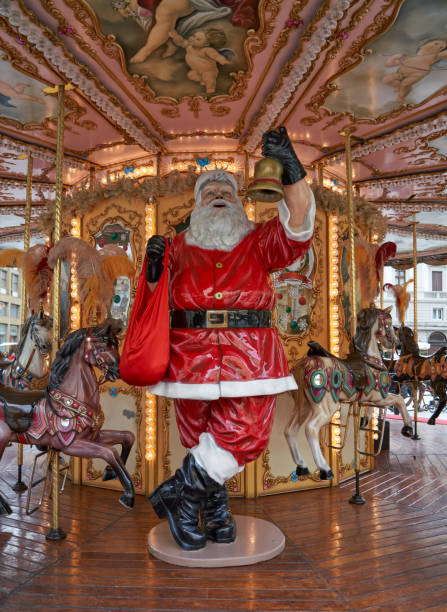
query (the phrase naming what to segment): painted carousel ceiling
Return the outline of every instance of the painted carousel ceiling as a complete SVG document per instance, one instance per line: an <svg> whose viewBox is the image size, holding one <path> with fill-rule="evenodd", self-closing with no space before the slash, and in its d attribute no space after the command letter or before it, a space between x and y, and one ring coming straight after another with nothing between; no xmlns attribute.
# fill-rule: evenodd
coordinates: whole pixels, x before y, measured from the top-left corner
<svg viewBox="0 0 447 612"><path fill-rule="evenodd" d="M0 212L23 216L28 155L33 155L33 214L54 194L57 111L57 97L52 86L71 83L74 88L65 94L64 181L66 188L87 182L92 172L103 181L123 173L136 177L155 174L159 157L162 173L191 164L204 167L219 164L243 172L247 153L251 160L258 156L263 131L285 124L298 154L315 179L321 166L328 186L342 190L345 183L345 132L352 133L353 176L355 189L386 212L401 249L411 249L412 214L418 214L418 235L430 251L445 243L440 224L447 225L447 5L445 0L57 0L0 0Z"/></svg>

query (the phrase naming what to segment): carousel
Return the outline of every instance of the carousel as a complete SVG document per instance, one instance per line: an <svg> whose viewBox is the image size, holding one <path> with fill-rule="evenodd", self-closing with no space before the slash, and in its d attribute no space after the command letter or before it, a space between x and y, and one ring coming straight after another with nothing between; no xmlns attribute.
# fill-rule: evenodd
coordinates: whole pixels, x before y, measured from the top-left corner
<svg viewBox="0 0 447 612"><path fill-rule="evenodd" d="M168 552L149 534L150 556L182 566L206 567L252 564L287 553L284 524L272 514L268 522L254 508L298 508L308 498L316 507L332 496L341 514L352 511L358 517L375 503L370 492L376 474L384 472L384 452L410 455L439 437L447 404L447 16L443 0L0 0L0 536L14 530L15 520L33 520L47 547L71 546L79 534L66 509L80 497L133 511L142 523L146 511L153 532L166 514L165 483L176 482L188 444L178 398L199 402L193 391L165 391L185 382L199 380L209 356L195 362L181 382L164 382L173 374L166 363L161 376L143 378L143 362L167 349L166 360L179 359L171 330L197 333L212 328L222 347L229 341L222 328L250 328L251 324L229 323L240 313L266 313L292 382L281 386L269 374L261 393L277 395L275 414L262 450L239 464L215 490L237 510L238 534L218 541L202 559L195 548L204 548L176 533L177 509L167 511L174 539ZM288 258L270 257L266 282L273 307L218 307L224 293L215 292L213 306L196 307L204 313L204 324L179 323L175 282L189 265L187 243L205 189L196 185L218 182L232 188L250 227L259 232L253 251L270 251L265 236L269 227L285 227L286 240L302 241ZM298 183L315 210L309 236L288 225L293 209L289 205ZM246 537L263 541L267 524L276 529L268 551L222 553ZM141 321L150 320L149 306L165 291L166 320L142 331ZM22 580L0 571L0 608L3 594L14 605L14 585ZM163 244L164 262L156 276L149 244ZM213 264L214 289L232 248ZM301 604L292 609L364 609L349 599L349 608ZM182 492L200 468L182 467ZM249 342L245 359L254 370L258 356ZM143 361L128 357L144 341ZM246 273L246 296L255 291L255 281ZM265 373L272 355L261 354ZM440 491L435 507L447 507ZM447 593L434 603L447 606ZM433 400L426 419L427 396ZM147 557L147 541L139 543Z"/></svg>

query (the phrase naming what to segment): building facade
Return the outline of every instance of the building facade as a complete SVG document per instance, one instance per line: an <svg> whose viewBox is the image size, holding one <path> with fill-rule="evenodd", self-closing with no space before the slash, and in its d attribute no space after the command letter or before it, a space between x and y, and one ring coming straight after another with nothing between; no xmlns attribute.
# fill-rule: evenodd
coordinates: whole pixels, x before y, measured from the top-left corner
<svg viewBox="0 0 447 612"><path fill-rule="evenodd" d="M14 351L15 346L18 342L20 337L22 290L22 271L16 268L0 268L0 351L7 355Z"/></svg>
<svg viewBox="0 0 447 612"><path fill-rule="evenodd" d="M429 355L442 346L447 346L447 266L429 266L425 264L418 264L417 269L417 320L418 342L421 349L427 349ZM413 269L399 270L386 266L384 270L384 283L397 284L401 285L413 278ZM414 292L413 283L409 283L407 290L411 296L410 303L405 316L405 324L414 330ZM385 307L393 305L392 315L394 324L398 325L399 321L395 304L394 294L390 291L384 291L383 302Z"/></svg>

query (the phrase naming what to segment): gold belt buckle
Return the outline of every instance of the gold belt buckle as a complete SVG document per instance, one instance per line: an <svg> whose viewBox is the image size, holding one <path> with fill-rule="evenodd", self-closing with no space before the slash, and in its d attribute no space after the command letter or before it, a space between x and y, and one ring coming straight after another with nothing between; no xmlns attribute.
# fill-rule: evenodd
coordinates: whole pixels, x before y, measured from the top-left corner
<svg viewBox="0 0 447 612"><path fill-rule="evenodd" d="M206 310L206 328L228 328L228 310Z"/></svg>

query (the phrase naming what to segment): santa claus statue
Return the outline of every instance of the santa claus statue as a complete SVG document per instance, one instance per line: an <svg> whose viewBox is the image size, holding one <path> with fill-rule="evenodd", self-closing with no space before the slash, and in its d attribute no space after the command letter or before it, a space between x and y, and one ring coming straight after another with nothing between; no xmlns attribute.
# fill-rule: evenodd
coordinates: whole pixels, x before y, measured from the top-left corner
<svg viewBox="0 0 447 612"><path fill-rule="evenodd" d="M180 468L152 492L149 498L159 518L167 517L173 537L184 550L196 550L205 547L207 540L220 543L233 542L236 536L236 527L229 509L225 482L243 469L246 463L255 460L267 446L271 431L277 394L296 388L280 340L272 324L274 294L269 276L272 271L288 266L310 248L314 228L315 204L313 194L304 179L305 173L284 128L264 133L262 154L275 159L283 165L284 199L278 203L278 216L268 222L257 224L249 221L239 197L236 181L231 174L219 170L205 172L198 177L195 189L196 206L192 213L189 229L174 238L169 254L170 344L170 361L167 374L161 382L149 388L150 393L174 399L176 417L182 445L189 449ZM160 278L165 242L162 236L152 236L147 245L147 279L151 285Z"/></svg>

